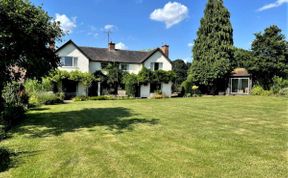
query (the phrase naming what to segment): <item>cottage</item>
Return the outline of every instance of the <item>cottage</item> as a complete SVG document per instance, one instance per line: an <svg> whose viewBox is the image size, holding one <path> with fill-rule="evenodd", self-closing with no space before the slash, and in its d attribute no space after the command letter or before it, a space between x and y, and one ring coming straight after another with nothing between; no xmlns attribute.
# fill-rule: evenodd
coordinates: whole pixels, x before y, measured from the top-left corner
<svg viewBox="0 0 288 178"><path fill-rule="evenodd" d="M157 70L161 70L168 71L172 70L172 64L169 58L169 46L165 45L160 48L155 49L150 51L138 51L120 50L115 48L115 43L109 43L107 48L83 47L77 45L71 40L66 43L56 50L56 54L61 58L61 66L59 66L59 69L69 71L78 70L83 72L87 72L94 73L98 71L101 71L108 62L116 62L120 64L120 68L124 71L131 73L138 74L141 70L144 67L153 71ZM88 95L87 90L81 83L70 81L62 81L61 86L63 91L75 96ZM154 90L154 86L150 83L146 85L141 85L139 89L139 97L149 97L153 94ZM171 98L172 88L172 82L166 83L162 82L160 87L163 94ZM92 89L96 91L91 91L94 95L98 96L103 94L101 88L101 84L99 81L98 84Z"/></svg>
<svg viewBox="0 0 288 178"><path fill-rule="evenodd" d="M229 79L229 84L227 90L227 94L232 95L245 95L250 94L252 86L252 80L251 76L245 68L237 68L233 70Z"/></svg>

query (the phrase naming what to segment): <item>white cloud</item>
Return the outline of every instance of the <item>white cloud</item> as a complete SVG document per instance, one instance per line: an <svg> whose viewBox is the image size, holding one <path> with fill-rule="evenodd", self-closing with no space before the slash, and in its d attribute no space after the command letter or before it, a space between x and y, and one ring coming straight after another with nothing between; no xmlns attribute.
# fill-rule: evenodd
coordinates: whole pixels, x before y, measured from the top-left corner
<svg viewBox="0 0 288 178"><path fill-rule="evenodd" d="M72 17L71 19L69 18L64 14L60 14L56 13L56 17L55 20L56 22L60 22L60 27L63 31L65 33L72 33L73 29L76 28L77 24L76 26L76 17Z"/></svg>
<svg viewBox="0 0 288 178"><path fill-rule="evenodd" d="M192 43L188 43L188 47L193 47L194 46L194 42L190 42Z"/></svg>
<svg viewBox="0 0 288 178"><path fill-rule="evenodd" d="M288 3L288 0L277 0L273 3L272 3L265 5L262 7L258 9L258 11L262 11L267 10L269 9L278 7L286 3Z"/></svg>
<svg viewBox="0 0 288 178"><path fill-rule="evenodd" d="M106 31L113 31L117 30L117 26L110 24L108 24L104 26L103 30Z"/></svg>
<svg viewBox="0 0 288 178"><path fill-rule="evenodd" d="M123 50L127 50L128 48L124 43L120 42L116 44L115 48L118 49Z"/></svg>
<svg viewBox="0 0 288 178"><path fill-rule="evenodd" d="M179 23L188 17L188 8L184 5L178 2L168 2L164 7L159 9L155 9L150 15L150 19L153 20L163 22L166 24L166 28L169 28Z"/></svg>

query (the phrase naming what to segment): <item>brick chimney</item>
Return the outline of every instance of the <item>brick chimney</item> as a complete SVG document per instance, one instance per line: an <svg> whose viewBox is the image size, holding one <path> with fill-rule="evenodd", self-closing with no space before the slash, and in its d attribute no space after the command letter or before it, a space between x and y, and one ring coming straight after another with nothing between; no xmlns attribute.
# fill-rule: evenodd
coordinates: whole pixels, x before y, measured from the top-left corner
<svg viewBox="0 0 288 178"><path fill-rule="evenodd" d="M161 49L164 54L168 57L169 57L169 45L166 44L162 46Z"/></svg>
<svg viewBox="0 0 288 178"><path fill-rule="evenodd" d="M108 44L108 49L111 50L115 50L115 43L111 42Z"/></svg>

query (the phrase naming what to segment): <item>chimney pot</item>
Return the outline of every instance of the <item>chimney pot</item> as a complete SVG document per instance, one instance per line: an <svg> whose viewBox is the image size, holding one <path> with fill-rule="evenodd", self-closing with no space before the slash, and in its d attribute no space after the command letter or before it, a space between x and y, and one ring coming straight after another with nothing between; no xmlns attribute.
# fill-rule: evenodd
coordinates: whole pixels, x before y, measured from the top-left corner
<svg viewBox="0 0 288 178"><path fill-rule="evenodd" d="M108 44L108 49L111 50L115 50L115 43L111 42Z"/></svg>

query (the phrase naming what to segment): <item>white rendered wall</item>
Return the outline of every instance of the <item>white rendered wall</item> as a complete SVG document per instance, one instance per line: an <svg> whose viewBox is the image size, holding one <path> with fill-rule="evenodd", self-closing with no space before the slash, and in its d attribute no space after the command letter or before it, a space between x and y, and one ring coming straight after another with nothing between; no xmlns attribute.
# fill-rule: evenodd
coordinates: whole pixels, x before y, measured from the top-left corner
<svg viewBox="0 0 288 178"><path fill-rule="evenodd" d="M128 64L128 69L127 73L128 71L131 75L131 73L136 74L137 74L141 71L142 67L142 64Z"/></svg>
<svg viewBox="0 0 288 178"><path fill-rule="evenodd" d="M59 57L66 56L73 57L77 57L78 59L78 66L76 67L68 67L62 66L64 67L57 67L61 70L64 70L69 71L78 70L82 72L89 72L89 59L80 52L74 45L70 43L62 49L56 53Z"/></svg>
<svg viewBox="0 0 288 178"><path fill-rule="evenodd" d="M145 85L141 85L140 90L140 97L145 98L151 97L150 96L150 84L146 85L145 87Z"/></svg>
<svg viewBox="0 0 288 178"><path fill-rule="evenodd" d="M162 90L161 88L162 94L163 94L168 97L171 97L172 93L172 82L168 82L170 83L162 83Z"/></svg>
<svg viewBox="0 0 288 178"><path fill-rule="evenodd" d="M159 63L163 63L163 67L162 70L168 71L172 70L172 66L170 62L168 61L166 57L162 55L162 53L158 51L159 52L157 52L154 54L148 59L144 62L144 66L148 69L150 69L151 65L151 63L155 63L155 62Z"/></svg>

